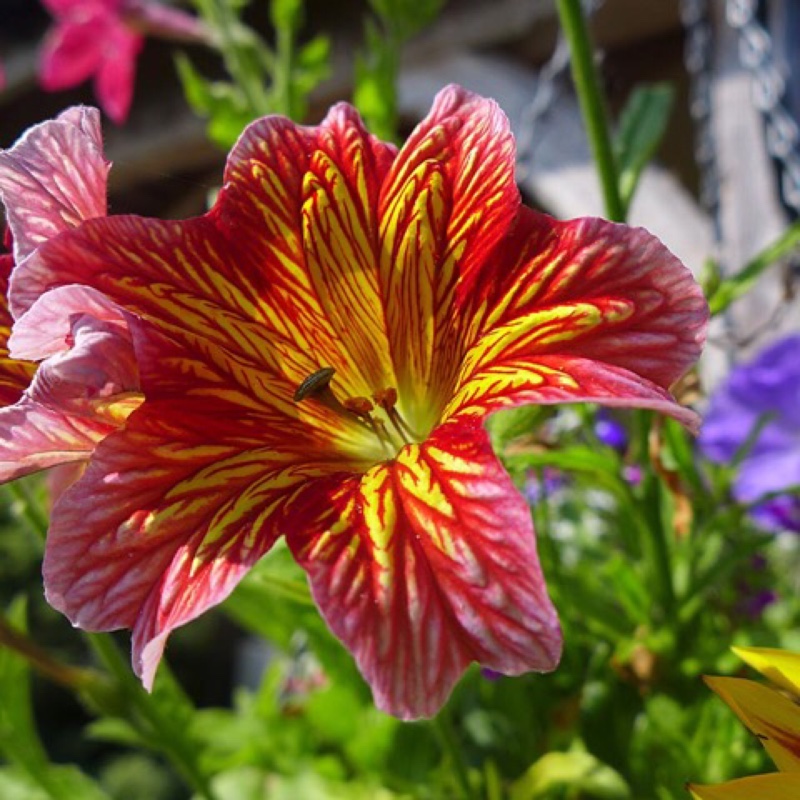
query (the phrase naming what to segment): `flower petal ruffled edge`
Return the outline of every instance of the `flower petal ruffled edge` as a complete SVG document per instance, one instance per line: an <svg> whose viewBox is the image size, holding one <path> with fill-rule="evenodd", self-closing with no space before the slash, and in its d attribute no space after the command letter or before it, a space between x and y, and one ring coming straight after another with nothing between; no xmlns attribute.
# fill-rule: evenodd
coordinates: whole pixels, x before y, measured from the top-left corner
<svg viewBox="0 0 800 800"><path fill-rule="evenodd" d="M30 128L13 147L0 153L0 197L7 210L8 223L13 236L15 261L18 266L42 243L90 218L105 216L107 199L107 179L110 163L104 158L99 112L94 108L72 107L56 118ZM11 306L12 315L18 316L21 309Z"/></svg>
<svg viewBox="0 0 800 800"><path fill-rule="evenodd" d="M666 390L698 359L704 342L709 310L701 291L690 273L660 242L646 231L591 218L560 222L528 209L521 209L516 228L485 267L474 289L474 299L464 298L465 314L474 313L472 344L464 357L453 397L443 414L445 419L463 414L478 415L519 403L594 402L607 405L650 408L667 413L696 430L698 416L678 405ZM497 273L502 269L508 275L501 280Z"/></svg>
<svg viewBox="0 0 800 800"><path fill-rule="evenodd" d="M331 628L353 654L374 695L378 708L405 719L433 716L445 702L458 678L472 660L503 674L553 670L559 661L562 640L556 613L548 597L538 560L530 511L492 451L481 425L443 425L424 444L405 447L394 461L378 465L362 476L335 477L306 488L293 500L287 538L296 558L307 572L316 602Z"/></svg>

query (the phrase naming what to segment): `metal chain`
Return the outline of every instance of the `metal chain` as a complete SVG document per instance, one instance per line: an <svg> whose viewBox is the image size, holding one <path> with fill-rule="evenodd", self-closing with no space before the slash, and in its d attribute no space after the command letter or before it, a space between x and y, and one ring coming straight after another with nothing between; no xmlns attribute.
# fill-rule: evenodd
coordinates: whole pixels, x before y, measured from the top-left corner
<svg viewBox="0 0 800 800"><path fill-rule="evenodd" d="M699 172L699 185L700 202L712 217L716 245L721 242L720 195L720 184L712 118L712 77L713 34L708 0L682 0L680 7L681 19L686 32L684 56L685 65L690 78L690 113L694 123L695 147L695 159Z"/></svg>
<svg viewBox="0 0 800 800"><path fill-rule="evenodd" d="M534 169L534 151L541 127L564 90L570 59L569 46L562 32L559 33L553 52L548 60L539 69L532 98L521 114L517 138L517 178L519 182L524 182ZM590 17L604 4L605 0L583 0L583 6L586 13Z"/></svg>
<svg viewBox="0 0 800 800"><path fill-rule="evenodd" d="M756 14L758 0L726 0L726 16L728 23L737 31L739 39L739 55L742 65L751 72L753 84L753 99L764 120L767 152L779 163L781 170L781 194L784 202L800 214L800 130L795 120L783 104L786 87L786 68L778 63L771 35L760 22Z"/></svg>

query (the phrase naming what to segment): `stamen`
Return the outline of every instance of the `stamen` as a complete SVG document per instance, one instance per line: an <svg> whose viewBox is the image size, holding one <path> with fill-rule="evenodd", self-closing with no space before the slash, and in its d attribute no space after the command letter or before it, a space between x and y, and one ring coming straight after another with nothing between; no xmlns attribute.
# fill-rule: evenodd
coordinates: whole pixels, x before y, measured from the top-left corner
<svg viewBox="0 0 800 800"><path fill-rule="evenodd" d="M293 398L294 402L300 402L310 397L317 397L325 393L330 391L329 385L335 374L335 369L331 367L324 367L313 373L303 380L295 392Z"/></svg>
<svg viewBox="0 0 800 800"><path fill-rule="evenodd" d="M373 398L378 405L383 409L388 419L392 424L394 428L406 444L419 440L419 438L407 424L400 415L395 406L398 398L397 392L394 387L388 387L374 393Z"/></svg>

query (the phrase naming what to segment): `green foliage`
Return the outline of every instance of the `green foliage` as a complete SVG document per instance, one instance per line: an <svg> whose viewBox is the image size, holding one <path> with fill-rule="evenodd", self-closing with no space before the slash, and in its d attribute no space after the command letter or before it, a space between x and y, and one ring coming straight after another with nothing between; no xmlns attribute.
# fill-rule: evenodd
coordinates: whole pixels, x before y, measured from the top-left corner
<svg viewBox="0 0 800 800"><path fill-rule="evenodd" d="M303 26L304 0L271 0L270 17L275 33L275 44L272 48L252 29L243 22L241 16L247 3L232 4L222 0L194 0L198 10L214 34L214 42L232 80L209 80L201 75L185 54L176 53L176 65L188 102L197 113L209 119L209 138L224 149L230 148L248 123L264 115L279 113L301 122L307 114L309 95L318 84L328 77L330 49L328 37L318 36L299 46L298 37Z"/></svg>
<svg viewBox="0 0 800 800"><path fill-rule="evenodd" d="M639 86L632 93L620 116L614 146L619 176L619 193L626 216L631 203L643 169L654 155L662 139L668 123L674 101L674 88L666 83Z"/></svg>
<svg viewBox="0 0 800 800"><path fill-rule="evenodd" d="M722 313L736 300L743 296L754 287L760 276L768 269L780 264L784 258L800 246L800 221L796 221L776 240L745 265L737 274L726 280L722 280L712 272L710 283L713 290L709 297L709 306L713 316Z"/></svg>
<svg viewBox="0 0 800 800"><path fill-rule="evenodd" d="M356 58L353 100L372 132L380 138L389 141L396 141L398 137L397 83L402 47L407 40L434 20L444 4L444 0L369 0L376 19L367 19L365 26L365 46Z"/></svg>

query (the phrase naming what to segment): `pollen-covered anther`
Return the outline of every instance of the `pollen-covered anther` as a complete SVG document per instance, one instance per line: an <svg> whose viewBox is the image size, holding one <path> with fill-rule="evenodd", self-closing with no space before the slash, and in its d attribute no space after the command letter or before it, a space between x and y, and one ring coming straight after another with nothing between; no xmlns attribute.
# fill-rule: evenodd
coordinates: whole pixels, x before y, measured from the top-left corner
<svg viewBox="0 0 800 800"><path fill-rule="evenodd" d="M368 416L374 409L374 405L368 398L361 396L346 398L343 402L344 407L349 411L360 416Z"/></svg>

